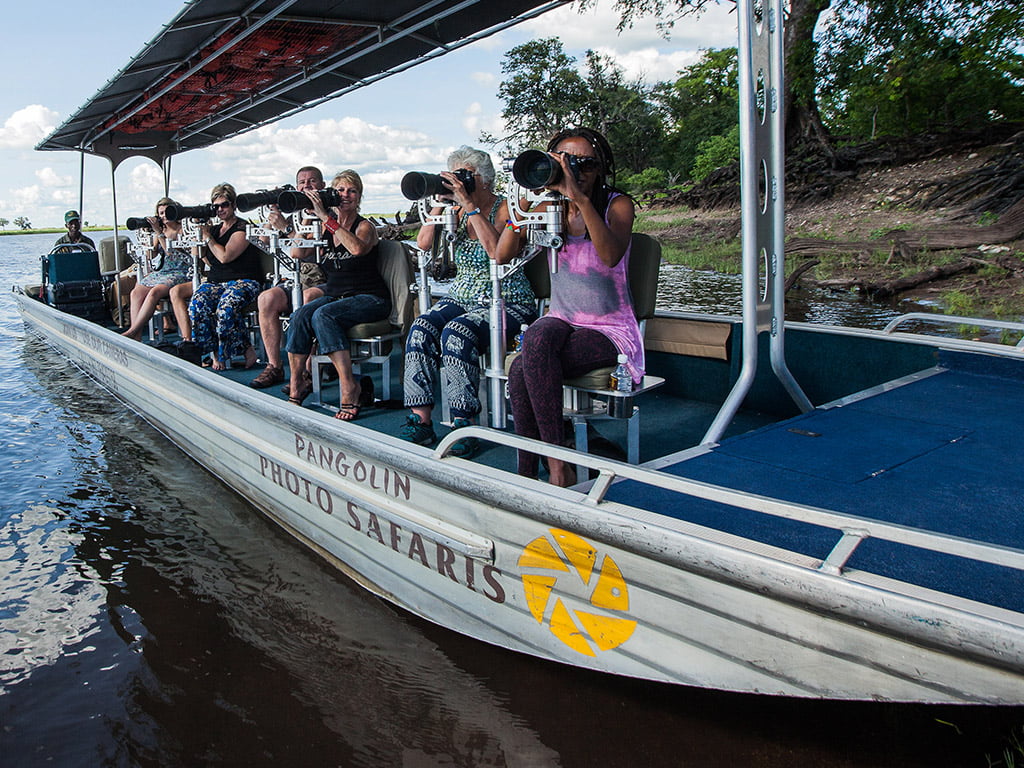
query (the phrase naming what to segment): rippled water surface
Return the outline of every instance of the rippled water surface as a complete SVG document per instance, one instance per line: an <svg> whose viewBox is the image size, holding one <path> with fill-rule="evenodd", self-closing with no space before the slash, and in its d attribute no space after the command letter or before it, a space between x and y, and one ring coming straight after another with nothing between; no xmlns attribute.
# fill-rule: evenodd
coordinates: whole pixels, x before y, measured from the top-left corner
<svg viewBox="0 0 1024 768"><path fill-rule="evenodd" d="M1001 736L1024 717L1015 711L802 702L739 696L612 679L505 653L420 622L370 596L262 519L257 511L199 468L155 431L39 342L27 337L8 292L0 296L0 673L0 766L615 766L746 765L769 766L985 765L985 753L1001 749ZM54 235L0 237L0 268L10 284L36 279L39 252L49 249ZM690 302L715 300L708 282L687 281L670 289Z"/></svg>

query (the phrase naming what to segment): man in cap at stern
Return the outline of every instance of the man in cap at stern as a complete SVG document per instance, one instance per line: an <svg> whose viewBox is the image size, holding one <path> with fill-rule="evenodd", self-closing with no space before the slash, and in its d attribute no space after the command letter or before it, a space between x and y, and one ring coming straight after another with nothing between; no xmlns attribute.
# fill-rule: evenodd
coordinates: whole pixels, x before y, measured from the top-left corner
<svg viewBox="0 0 1024 768"><path fill-rule="evenodd" d="M93 240L83 234L81 230L81 222L79 213L74 210L70 210L65 213L64 220L68 231L67 234L63 235L55 242L55 246L66 244L80 244L87 245L95 251L95 244Z"/></svg>

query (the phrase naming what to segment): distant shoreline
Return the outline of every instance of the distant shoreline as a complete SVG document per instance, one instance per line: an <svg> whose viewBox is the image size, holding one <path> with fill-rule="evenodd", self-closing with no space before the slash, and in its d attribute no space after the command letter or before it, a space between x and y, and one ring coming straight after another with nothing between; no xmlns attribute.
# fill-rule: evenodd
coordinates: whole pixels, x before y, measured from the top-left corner
<svg viewBox="0 0 1024 768"><path fill-rule="evenodd" d="M58 228L38 228L7 230L0 230L0 236L9 235L49 234L62 234L66 233L66 228L62 227ZM114 227L101 225L102 226L91 226L83 228L82 232L95 232L112 231ZM127 231L126 228L122 227L125 231Z"/></svg>

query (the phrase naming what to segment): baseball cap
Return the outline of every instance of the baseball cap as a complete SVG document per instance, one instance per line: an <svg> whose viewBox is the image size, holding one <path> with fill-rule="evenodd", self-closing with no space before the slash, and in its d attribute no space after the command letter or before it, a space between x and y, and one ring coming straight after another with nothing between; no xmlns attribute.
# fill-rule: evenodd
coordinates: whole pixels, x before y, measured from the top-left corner
<svg viewBox="0 0 1024 768"><path fill-rule="evenodd" d="M73 220L80 220L80 216L78 212L74 210L70 210L65 213L64 217L65 223L67 223Z"/></svg>

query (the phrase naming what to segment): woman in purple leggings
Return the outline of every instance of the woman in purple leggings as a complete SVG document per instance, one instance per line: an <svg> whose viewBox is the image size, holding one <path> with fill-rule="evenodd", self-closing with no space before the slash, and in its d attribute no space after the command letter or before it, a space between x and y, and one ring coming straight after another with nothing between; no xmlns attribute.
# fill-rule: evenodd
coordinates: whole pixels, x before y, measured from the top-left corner
<svg viewBox="0 0 1024 768"><path fill-rule="evenodd" d="M555 444L563 443L562 388L564 379L576 377L596 368L615 365L618 355L623 354L635 383L642 379L644 370L643 344L628 288L628 264L635 209L633 200L610 185L614 177L614 160L606 138L591 129L581 128L561 131L549 143L547 149L562 167L561 179L549 188L566 198L566 243L558 254L558 270L551 275L550 309L547 315L530 326L524 338L522 352L510 369L509 390L517 434ZM549 481L557 486L573 485L576 480L572 465L549 458ZM522 245L522 235L511 224L503 231L498 247L499 253L515 253ZM538 473L538 455L519 451L519 474L536 478Z"/></svg>

